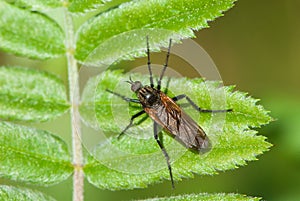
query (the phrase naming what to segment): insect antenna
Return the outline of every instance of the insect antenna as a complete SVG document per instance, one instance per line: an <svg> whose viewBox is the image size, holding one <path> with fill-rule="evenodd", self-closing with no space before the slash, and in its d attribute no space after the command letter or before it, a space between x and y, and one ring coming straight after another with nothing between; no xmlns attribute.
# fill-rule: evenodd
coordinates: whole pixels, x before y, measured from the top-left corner
<svg viewBox="0 0 300 201"><path fill-rule="evenodd" d="M133 81L131 77L132 76L129 76L129 80L128 81L124 81L130 84L134 83L133 82Z"/></svg>
<svg viewBox="0 0 300 201"><path fill-rule="evenodd" d="M157 89L160 90L161 88L161 81L165 72L167 67L168 67L168 62L170 54L171 45L172 43L172 39L170 39L169 42L168 52L167 52L165 64L164 65L159 79L157 85Z"/></svg>
<svg viewBox="0 0 300 201"><path fill-rule="evenodd" d="M146 37L147 41L147 55L148 59L147 63L150 76L150 85L152 89L154 87L153 80L151 65L150 57L149 42L149 38L148 36Z"/></svg>

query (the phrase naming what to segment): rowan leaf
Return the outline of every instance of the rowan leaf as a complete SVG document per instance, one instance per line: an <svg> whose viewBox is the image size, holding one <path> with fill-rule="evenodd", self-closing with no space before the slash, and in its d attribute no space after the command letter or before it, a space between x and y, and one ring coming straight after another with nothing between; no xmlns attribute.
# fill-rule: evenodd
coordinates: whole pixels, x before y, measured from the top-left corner
<svg viewBox="0 0 300 201"><path fill-rule="evenodd" d="M119 71L107 71L89 81L83 93L82 105L80 109L83 119L90 125L103 131L108 139L98 143L100 144L93 149L89 162L85 167L85 172L89 181L96 186L107 189L125 189L140 188L169 178L169 174L165 159L159 147L153 137L153 124L149 117L145 120L146 114L134 120L136 125L128 129L120 139L116 138L128 124L132 115L142 110L140 104L129 103L106 91L106 88L131 98L136 98L126 80L129 80L129 75L123 74ZM261 154L269 149L271 145L264 136L256 135L257 131L253 129L269 123L272 119L264 108L257 104L257 100L239 91L233 91L233 87L220 87L220 82L212 81L205 81L202 79L170 78L168 94L170 97L185 93L199 106L206 109L233 109L233 112L221 113L199 113L187 104L186 99L178 102L187 113L204 129L212 144L212 149L206 153L198 154L188 150L167 134L163 132L163 142L170 157L174 177L178 182L181 178L192 177L194 173L208 175L217 174L217 171L224 171L246 165L246 162L256 160L256 156ZM145 84L149 83L149 77L137 74L130 74L132 80L139 80ZM162 86L166 86L168 79L166 76L163 81Z"/></svg>
<svg viewBox="0 0 300 201"><path fill-rule="evenodd" d="M58 183L68 178L72 174L73 168L69 151L67 145L63 140L47 131L30 128L5 122L0 122L0 159L1 163L0 170L0 177L2 177L17 181L20 181L33 184L44 185L46 186Z"/></svg>
<svg viewBox="0 0 300 201"><path fill-rule="evenodd" d="M36 70L18 67L0 67L0 118L8 120L31 121L45 121L56 117L66 112L69 107L66 96L66 90L62 81L57 77L48 73Z"/></svg>
<svg viewBox="0 0 300 201"><path fill-rule="evenodd" d="M0 187L0 200L6 201L9 200L28 201L33 201L31 200L38 201L55 201L55 199L49 196L45 195L40 192L37 191L24 188L19 188L10 186L2 185Z"/></svg>
<svg viewBox="0 0 300 201"><path fill-rule="evenodd" d="M40 13L22 9L15 6L7 3L3 1L0 1L0 49L4 50L4 51L18 55L36 59L47 59L56 57L61 56L65 53L64 42L64 34L62 30L58 24L47 16Z"/></svg>
<svg viewBox="0 0 300 201"><path fill-rule="evenodd" d="M146 34L150 39L150 47L157 51L159 46L167 47L169 38L176 40L184 38L194 37L193 30L197 30L208 27L208 22L222 15L222 13L232 7L235 0L223 0L219 1L213 0L197 0L193 1L177 0L165 0L161 1L151 0L148 1L132 1L124 3L103 13L96 16L85 23L78 31L77 36L76 51L75 55L78 60L86 64L96 66L103 65L108 65L114 62L124 59L131 59L145 54L144 50Z"/></svg>

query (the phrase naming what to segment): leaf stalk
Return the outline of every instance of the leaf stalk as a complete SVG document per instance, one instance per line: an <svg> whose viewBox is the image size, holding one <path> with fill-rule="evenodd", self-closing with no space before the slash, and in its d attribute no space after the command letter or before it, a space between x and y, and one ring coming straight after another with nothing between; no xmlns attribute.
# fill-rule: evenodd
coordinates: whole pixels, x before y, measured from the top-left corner
<svg viewBox="0 0 300 201"><path fill-rule="evenodd" d="M75 45L74 32L73 21L72 17L67 8L64 8L65 28L66 37L65 41L66 51L66 55L68 66L68 70L69 98L71 106L70 113L71 124L72 140L72 151L73 161L74 167L82 167L80 168L74 168L73 183L73 201L83 201L83 196L84 176L82 166L83 168L83 158L81 138L81 125L79 112L78 107L80 99L79 90L79 79L77 61L74 56Z"/></svg>

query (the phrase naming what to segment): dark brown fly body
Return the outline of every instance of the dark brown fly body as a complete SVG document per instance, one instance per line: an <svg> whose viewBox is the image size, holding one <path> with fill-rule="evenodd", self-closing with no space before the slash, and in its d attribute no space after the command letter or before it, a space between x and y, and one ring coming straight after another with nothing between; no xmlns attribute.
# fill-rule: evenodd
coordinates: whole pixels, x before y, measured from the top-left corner
<svg viewBox="0 0 300 201"><path fill-rule="evenodd" d="M227 112L232 111L231 109L225 110L210 110L202 109L195 104L188 96L184 94L176 96L172 98L168 97L165 93L161 91L161 81L167 68L171 45L171 38L170 41L165 64L164 65L156 88L154 86L150 58L149 44L147 36L148 69L150 76L150 86L143 86L140 81L132 81L130 78L131 90L137 94L138 99L128 98L120 94L107 89L107 91L119 97L128 102L134 102L142 105L144 109L132 116L130 122L126 128L120 133L119 137L125 133L133 124L134 119L145 113L153 120L154 137L163 153L166 159L173 188L174 188L174 183L171 165L168 154L158 136L158 126L159 126L175 139L187 148L195 152L203 152L207 151L212 147L209 139L204 131L189 115L184 112L176 102L177 101L185 98L190 104L193 107L199 112L210 112L208 113Z"/></svg>

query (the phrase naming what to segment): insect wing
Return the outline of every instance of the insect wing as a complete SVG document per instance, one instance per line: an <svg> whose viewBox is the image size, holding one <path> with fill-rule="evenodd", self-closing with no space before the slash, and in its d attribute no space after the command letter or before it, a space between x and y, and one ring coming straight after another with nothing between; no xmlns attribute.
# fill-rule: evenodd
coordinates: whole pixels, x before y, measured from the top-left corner
<svg viewBox="0 0 300 201"><path fill-rule="evenodd" d="M209 140L204 131L192 118L188 115L168 96L161 92L160 96L162 104L155 108L143 108L155 122L156 122L173 137L178 141L188 148L198 151L202 151L209 148L210 146Z"/></svg>
<svg viewBox="0 0 300 201"><path fill-rule="evenodd" d="M210 141L202 128L187 114L183 111L181 116L179 129L178 133L175 137L176 140L181 141L182 141L184 145L191 149L201 152L203 152L208 151L211 147Z"/></svg>

